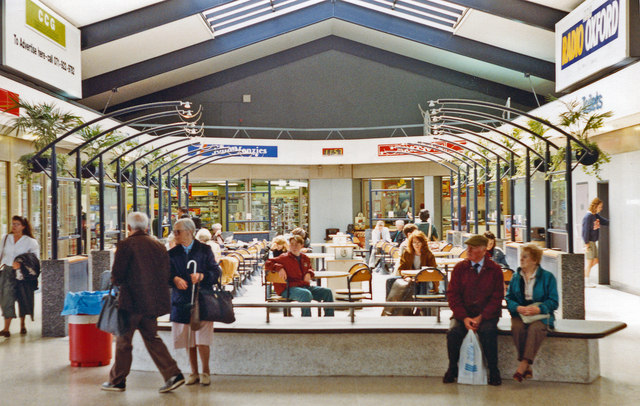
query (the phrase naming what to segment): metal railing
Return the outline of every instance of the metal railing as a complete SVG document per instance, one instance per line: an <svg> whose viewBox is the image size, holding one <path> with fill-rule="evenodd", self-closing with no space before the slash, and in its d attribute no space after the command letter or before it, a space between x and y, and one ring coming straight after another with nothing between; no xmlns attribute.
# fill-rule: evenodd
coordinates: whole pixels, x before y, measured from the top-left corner
<svg viewBox="0 0 640 406"><path fill-rule="evenodd" d="M234 303L234 308L266 308L266 322L270 323L270 310L273 308L281 309L282 308L321 308L344 309L349 309L351 323L355 323L355 309L360 308L380 307L393 308L437 308L437 322L441 322L440 313L440 309L449 307L448 302L422 301L401 302L395 301L393 302L301 302L269 302L247 303Z"/></svg>

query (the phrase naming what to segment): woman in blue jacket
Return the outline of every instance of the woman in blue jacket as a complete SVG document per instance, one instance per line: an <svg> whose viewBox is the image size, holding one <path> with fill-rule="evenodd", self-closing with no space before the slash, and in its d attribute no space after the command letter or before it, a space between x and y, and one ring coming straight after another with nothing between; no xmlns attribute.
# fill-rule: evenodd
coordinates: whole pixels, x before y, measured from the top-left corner
<svg viewBox="0 0 640 406"><path fill-rule="evenodd" d="M186 218L175 221L173 231L177 245L169 251L172 292L171 301L172 305L170 319L172 323L172 335L175 349L186 348L193 373L185 380L185 384L190 385L200 382L201 385L210 385L210 371L209 366L210 348L213 337L213 322L209 321L201 322L202 327L196 331L190 330L190 307L193 284L197 284L200 291L213 291L212 285L218 282L221 272L219 267L215 260L211 247L194 239L195 231L195 224L191 219ZM187 265L193 259L197 265L197 272L193 274L193 265L189 269ZM202 374L198 374L198 352L202 363Z"/></svg>
<svg viewBox="0 0 640 406"><path fill-rule="evenodd" d="M533 377L532 366L535 357L547 333L548 328L553 328L554 318L553 312L558 308L558 296L556 279L552 274L541 267L542 250L534 244L526 244L522 246L520 258L520 267L511 279L506 297L507 306L512 318L512 335L520 363L513 377L516 381L521 382L525 379Z"/></svg>

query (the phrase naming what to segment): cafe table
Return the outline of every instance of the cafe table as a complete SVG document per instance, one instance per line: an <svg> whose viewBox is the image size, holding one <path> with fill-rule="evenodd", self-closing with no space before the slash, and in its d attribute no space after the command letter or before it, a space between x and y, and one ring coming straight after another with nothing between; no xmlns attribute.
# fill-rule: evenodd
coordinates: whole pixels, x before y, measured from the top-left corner
<svg viewBox="0 0 640 406"><path fill-rule="evenodd" d="M310 259L314 259L316 263L315 270L320 272L325 271L325 259L328 258L333 258L333 254L329 253L308 253L304 254ZM322 267L320 267L320 260L322 260Z"/></svg>

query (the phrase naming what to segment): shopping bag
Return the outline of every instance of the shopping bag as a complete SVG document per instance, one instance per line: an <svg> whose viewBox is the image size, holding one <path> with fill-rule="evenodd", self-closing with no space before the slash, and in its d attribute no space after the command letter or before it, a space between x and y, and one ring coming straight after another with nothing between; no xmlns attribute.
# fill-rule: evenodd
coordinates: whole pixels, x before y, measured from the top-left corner
<svg viewBox="0 0 640 406"><path fill-rule="evenodd" d="M235 317L231 293L223 289L218 285L215 284L212 291L205 290L201 290L199 296L200 320L220 322L227 324L235 322Z"/></svg>
<svg viewBox="0 0 640 406"><path fill-rule="evenodd" d="M102 308L100 312L99 318L96 324L97 328L103 331L119 336L125 335L129 330L129 325L128 314L124 311L120 310L118 306L118 297L113 292L113 286L111 286L108 293L102 297Z"/></svg>
<svg viewBox="0 0 640 406"><path fill-rule="evenodd" d="M479 385L487 385L487 371L478 337L475 331L469 330L463 341L460 351L460 356L458 366L458 378L457 382L462 384Z"/></svg>

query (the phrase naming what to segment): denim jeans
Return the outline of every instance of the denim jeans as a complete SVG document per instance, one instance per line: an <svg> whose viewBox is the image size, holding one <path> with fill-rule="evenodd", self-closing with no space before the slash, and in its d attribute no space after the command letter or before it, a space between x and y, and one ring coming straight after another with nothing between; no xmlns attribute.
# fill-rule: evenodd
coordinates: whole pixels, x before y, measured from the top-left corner
<svg viewBox="0 0 640 406"><path fill-rule="evenodd" d="M282 296L298 302L311 302L312 299L321 302L333 302L332 291L327 288L316 286L304 286L302 287L292 287L286 290L282 294ZM311 308L302 308L302 317L311 317ZM325 308L325 316L334 316L334 308Z"/></svg>

